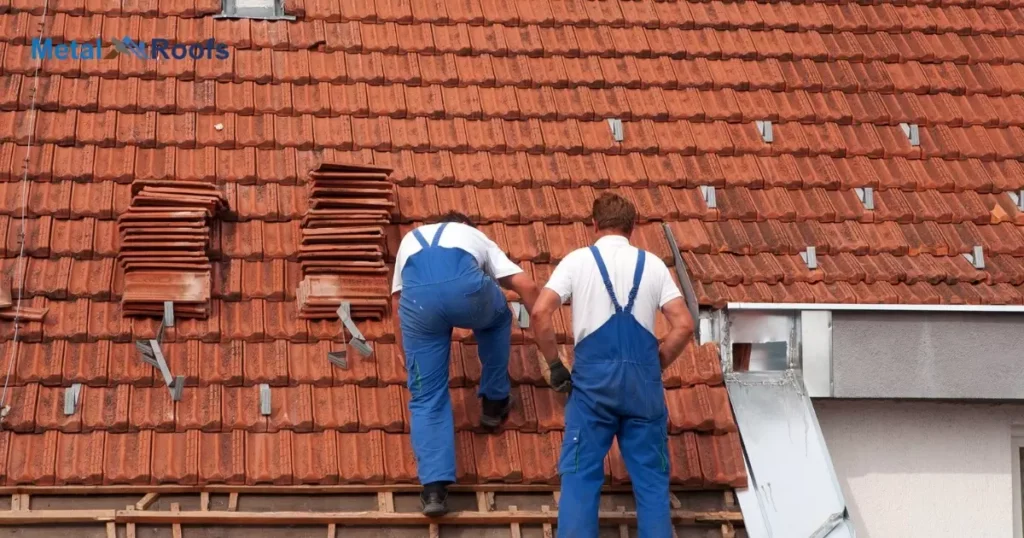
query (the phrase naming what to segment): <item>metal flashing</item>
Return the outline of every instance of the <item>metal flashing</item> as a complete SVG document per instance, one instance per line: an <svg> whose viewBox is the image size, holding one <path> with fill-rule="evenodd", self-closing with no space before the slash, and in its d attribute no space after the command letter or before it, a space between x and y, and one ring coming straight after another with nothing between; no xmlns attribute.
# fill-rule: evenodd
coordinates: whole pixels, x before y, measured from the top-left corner
<svg viewBox="0 0 1024 538"><path fill-rule="evenodd" d="M608 122L613 138L617 142L622 142L624 139L624 130L622 120L617 118L608 118Z"/></svg>
<svg viewBox="0 0 1024 538"><path fill-rule="evenodd" d="M757 303L736 302L727 304L725 310L781 311L889 311L922 312L958 312L981 313L1024 313L1024 305L945 305L923 304L852 304L830 303Z"/></svg>
<svg viewBox="0 0 1024 538"><path fill-rule="evenodd" d="M768 120L756 120L755 123L760 135L765 143L773 143L773 133L772 122Z"/></svg>
<svg viewBox="0 0 1024 538"><path fill-rule="evenodd" d="M725 379L730 400L741 435L750 485L735 492L743 513L746 530L751 538L768 538L774 536L804 536L818 538L851 538L855 536L843 494L810 399L804 389L804 383L795 369L779 372L748 372L727 374Z"/></svg>
<svg viewBox="0 0 1024 538"><path fill-rule="evenodd" d="M985 264L983 248L982 246L976 245L973 249L972 253L964 253L963 255L972 265L976 269L985 269Z"/></svg>
<svg viewBox="0 0 1024 538"><path fill-rule="evenodd" d="M920 146L919 127L917 124L909 123L900 123L900 126L912 146L916 147Z"/></svg>
<svg viewBox="0 0 1024 538"><path fill-rule="evenodd" d="M818 267L816 256L816 247L812 246L808 246L806 250L800 253L801 257L806 264L808 268L812 270Z"/></svg>
<svg viewBox="0 0 1024 538"><path fill-rule="evenodd" d="M164 311L163 319L165 327L173 327L175 322L174 317L174 305L173 301L166 301L163 303Z"/></svg>
<svg viewBox="0 0 1024 538"><path fill-rule="evenodd" d="M351 344L354 349L364 357L372 355L373 351L372 347L367 343L364 336L351 318L351 308L349 302L343 301L339 306L337 310L338 315L344 326L342 330L342 343L345 343L344 331L348 330L352 337Z"/></svg>
<svg viewBox="0 0 1024 538"><path fill-rule="evenodd" d="M865 187L861 188L855 188L854 190L866 210L874 210L874 205L873 188L869 187Z"/></svg>
<svg viewBox="0 0 1024 538"><path fill-rule="evenodd" d="M715 209L717 205L715 188L714 186L702 185L700 187L702 195L708 209Z"/></svg>
<svg viewBox="0 0 1024 538"><path fill-rule="evenodd" d="M264 383L259 385L260 413L263 416L269 416L271 413L271 393L269 384Z"/></svg>
<svg viewBox="0 0 1024 538"><path fill-rule="evenodd" d="M281 20L292 21L296 19L294 16L285 14L284 11L283 0L222 0L222 13L214 15L214 19L227 19L238 18L268 20Z"/></svg>
<svg viewBox="0 0 1024 538"><path fill-rule="evenodd" d="M801 311L800 316L800 362L799 367L803 374L804 383L810 397L833 397L832 364L832 311Z"/></svg>

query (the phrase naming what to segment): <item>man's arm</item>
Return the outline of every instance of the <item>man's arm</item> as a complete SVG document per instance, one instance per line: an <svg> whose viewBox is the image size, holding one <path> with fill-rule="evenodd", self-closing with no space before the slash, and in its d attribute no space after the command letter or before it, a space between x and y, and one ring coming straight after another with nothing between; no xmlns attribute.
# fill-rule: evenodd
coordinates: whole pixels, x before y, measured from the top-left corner
<svg viewBox="0 0 1024 538"><path fill-rule="evenodd" d="M521 272L506 277L500 278L498 281L503 288L511 290L517 293L528 311L532 311L538 296L538 288L535 282L525 272Z"/></svg>
<svg viewBox="0 0 1024 538"><path fill-rule="evenodd" d="M666 369L672 364L691 341L694 333L694 322L682 296L669 301L662 306L662 311L671 326L669 333L659 346L659 357L662 371Z"/></svg>
<svg viewBox="0 0 1024 538"><path fill-rule="evenodd" d="M559 357L555 333L553 325L553 314L561 304L561 297L554 291L546 287L540 290L536 304L531 313L531 324L536 342L540 352L539 357L541 371L545 376L549 384L558 392L567 392L571 390L571 374Z"/></svg>

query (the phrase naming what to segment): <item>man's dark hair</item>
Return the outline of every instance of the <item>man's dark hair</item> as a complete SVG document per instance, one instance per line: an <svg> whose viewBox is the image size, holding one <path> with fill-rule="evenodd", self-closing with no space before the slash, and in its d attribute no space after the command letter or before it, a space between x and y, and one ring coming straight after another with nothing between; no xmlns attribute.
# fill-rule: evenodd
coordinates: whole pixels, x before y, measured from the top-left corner
<svg viewBox="0 0 1024 538"><path fill-rule="evenodd" d="M598 230L614 229L628 236L632 233L637 217L636 209L633 204L621 196L611 193L604 193L593 202L592 216Z"/></svg>
<svg viewBox="0 0 1024 538"><path fill-rule="evenodd" d="M451 210L442 215L439 219L439 222L452 222L461 223L475 228L476 227L472 220L466 214L453 210Z"/></svg>

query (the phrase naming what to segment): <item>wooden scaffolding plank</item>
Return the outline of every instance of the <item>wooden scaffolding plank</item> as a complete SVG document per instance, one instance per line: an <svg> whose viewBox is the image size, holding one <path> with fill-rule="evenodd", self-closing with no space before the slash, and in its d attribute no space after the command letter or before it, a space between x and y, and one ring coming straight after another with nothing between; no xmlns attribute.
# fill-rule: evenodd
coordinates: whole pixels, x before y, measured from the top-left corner
<svg viewBox="0 0 1024 538"><path fill-rule="evenodd" d="M551 523L547 522L542 524L542 528L543 538L553 538L553 528ZM550 507L546 505L541 505L541 511L545 513L550 513L551 511Z"/></svg>
<svg viewBox="0 0 1024 538"><path fill-rule="evenodd" d="M395 493L419 493L423 488L417 484L379 484L297 485L240 485L212 484L204 486L192 486L172 484L160 484L158 485L81 485L0 487L0 495L11 495L17 493L45 495L121 495L157 493L168 494L193 494L204 491L214 494L244 493L267 494L297 494L301 495L375 493L382 491L391 491ZM478 491L489 491L501 493L531 493L558 492L558 486L551 484L521 484L488 483L484 484L454 484L449 487L449 492L460 493L474 493ZM602 488L602 493L632 493L631 485L607 485ZM674 486L673 491L681 492L690 491L709 491L706 487L680 487Z"/></svg>
<svg viewBox="0 0 1024 538"><path fill-rule="evenodd" d="M336 528L336 524L332 523L329 523L327 529L327 538L336 538L337 534Z"/></svg>
<svg viewBox="0 0 1024 538"><path fill-rule="evenodd" d="M520 524L516 522L510 523L510 538L522 538ZM515 505L510 505L508 509L509 513L515 514L519 511Z"/></svg>
<svg viewBox="0 0 1024 538"><path fill-rule="evenodd" d="M106 538L117 538L116 525L114 522L106 522Z"/></svg>

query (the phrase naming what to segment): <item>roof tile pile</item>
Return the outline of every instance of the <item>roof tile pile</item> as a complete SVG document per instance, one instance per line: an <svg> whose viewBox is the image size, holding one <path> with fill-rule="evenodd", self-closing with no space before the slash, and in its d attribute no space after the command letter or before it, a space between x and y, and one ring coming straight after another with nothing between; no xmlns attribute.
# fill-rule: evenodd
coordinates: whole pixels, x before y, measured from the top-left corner
<svg viewBox="0 0 1024 538"><path fill-rule="evenodd" d="M120 267L124 273L123 291L121 302L123 315L163 316L165 300L174 302L174 312L176 316L205 318L209 313L211 263L207 252L210 241L210 219L226 206L226 201L215 185L205 183L144 180L132 183L132 204L118 219L120 251L118 257Z"/></svg>
<svg viewBox="0 0 1024 538"><path fill-rule="evenodd" d="M391 170L377 167L322 163L317 170L309 172L309 207L302 221L302 238L298 257L305 276L297 292L300 316L305 319L329 319L337 317L336 311L343 301L349 303L351 318L380 320L386 314L389 294L385 261L385 243L384 225L389 224L394 206L394 187L387 177Z"/></svg>

